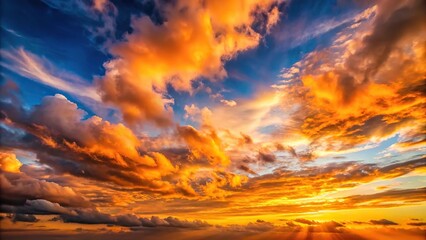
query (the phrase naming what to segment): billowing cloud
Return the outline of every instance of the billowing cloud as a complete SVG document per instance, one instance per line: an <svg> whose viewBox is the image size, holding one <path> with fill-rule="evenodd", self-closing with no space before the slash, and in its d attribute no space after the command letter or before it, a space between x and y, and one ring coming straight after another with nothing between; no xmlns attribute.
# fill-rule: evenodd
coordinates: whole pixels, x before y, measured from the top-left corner
<svg viewBox="0 0 426 240"><path fill-rule="evenodd" d="M43 98L42 102L29 110L19 108L19 101L4 100L1 106L3 117L2 122L8 127L2 127L1 144L7 148L21 148L35 152L40 163L47 164L60 173L67 173L80 177L113 183L121 186L141 188L145 191L159 193L166 195L181 194L193 197L199 195L209 196L217 191L223 192L222 188L232 187L239 187L245 181L245 177L232 173L227 173L224 168L229 164L229 159L221 147L220 141L214 132L199 131L190 126L177 126L176 137L181 140L170 144L179 143L182 149L188 148L187 152L180 153L173 163L168 157L167 146L161 146L156 152L153 148L146 150L144 142L135 135L132 130L121 124L114 124L95 116L85 118L86 113L60 94ZM13 129L19 129L25 132L21 135L14 135ZM216 167L223 170L217 171Z"/></svg>
<svg viewBox="0 0 426 240"><path fill-rule="evenodd" d="M229 158L221 148L220 144L220 140L213 131L209 134L198 131L194 128L190 126L182 126L177 129L179 135L183 138L190 148L192 153L197 159L203 157L213 164L225 165L229 164Z"/></svg>
<svg viewBox="0 0 426 240"><path fill-rule="evenodd" d="M12 172L16 173L20 171L21 170L19 170L22 165L22 163L17 159L15 154L11 153L8 153L0 152L0 169L3 171L8 172Z"/></svg>
<svg viewBox="0 0 426 240"><path fill-rule="evenodd" d="M110 181L123 185L132 184L140 184L144 182L154 188L161 188L165 186L161 182L161 176L170 174L174 169L169 160L159 153L153 153L149 156L140 154L140 142L130 129L121 124L112 124L96 116L83 120L85 113L74 104L61 95L56 95L44 98L41 104L33 108L31 112L12 111L13 107L4 105L2 107L7 121L12 121L11 126L21 128L30 134L29 140L19 140L11 141L12 137L8 139L6 136L10 134L7 129L3 129L4 137L1 139L5 146L16 147L20 145L35 150L38 154L41 162L49 164L58 170L80 176L88 176L95 179ZM124 172L127 168L130 174L125 176ZM157 170L162 167L162 171Z"/></svg>
<svg viewBox="0 0 426 240"><path fill-rule="evenodd" d="M110 51L116 58L104 64L106 75L97 82L104 101L114 104L120 108L126 121L134 124L143 121L150 121L164 127L172 122L170 113L171 109L167 105L171 101L164 96L167 92L167 86L171 85L174 89L184 91L192 91L192 82L202 77L214 81L221 79L227 75L224 66L224 62L235 57L238 53L257 46L262 36L251 26L259 19L255 17L262 13L270 16L265 23L269 28L277 22L278 10L275 6L280 2L276 0L260 1L255 0L249 1L233 0L225 6L218 2L209 0L204 2L196 1L179 1L171 3L156 1L156 5L161 11L162 22L158 23L146 16L133 19L132 24L133 32L125 36L126 40L111 47Z"/></svg>
<svg viewBox="0 0 426 240"><path fill-rule="evenodd" d="M71 188L62 186L56 183L43 180L39 180L31 177L24 173L20 172L16 173L9 172L5 172L0 174L1 185L2 189L0 197L3 204L19 205L27 202L31 205L33 204L43 204L37 201L33 202L27 200L35 200L40 198L59 203L68 206L89 206L90 204L87 200L77 193Z"/></svg>
<svg viewBox="0 0 426 240"><path fill-rule="evenodd" d="M312 52L288 70L298 74L288 74L293 82L286 81L284 85L278 86L285 94L285 102L300 102L299 107L287 123L283 125L281 136L300 134L311 141L310 146L318 156L351 149L362 144L377 143L398 133L409 132L422 132L425 116L423 110L425 101L424 90L424 62L425 56L424 37L420 30L425 27L426 14L424 12L424 2L412 0L394 4L382 2L363 13L354 23L340 32L331 47ZM402 29L399 33L395 33L395 28ZM410 138L418 141L422 138Z"/></svg>

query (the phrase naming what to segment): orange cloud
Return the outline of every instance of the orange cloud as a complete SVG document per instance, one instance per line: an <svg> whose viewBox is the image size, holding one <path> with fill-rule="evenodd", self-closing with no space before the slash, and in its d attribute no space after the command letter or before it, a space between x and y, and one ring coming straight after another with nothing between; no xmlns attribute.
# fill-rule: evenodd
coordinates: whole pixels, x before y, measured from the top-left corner
<svg viewBox="0 0 426 240"><path fill-rule="evenodd" d="M0 152L0 169L3 171L9 172L13 172L16 173L21 171L19 170L22 165L22 163L17 159L15 154L11 153L8 153Z"/></svg>
<svg viewBox="0 0 426 240"><path fill-rule="evenodd" d="M191 152L197 160L204 157L213 165L228 165L230 160L222 149L221 150L220 141L214 132L211 132L208 134L198 131L194 128L190 126L180 126L177 130L179 135L183 138L188 145Z"/></svg>
<svg viewBox="0 0 426 240"><path fill-rule="evenodd" d="M192 82L201 77L214 81L226 77L226 72L223 66L224 62L234 57L240 52L257 46L261 38L261 34L255 31L251 26L256 20L256 14L263 13L269 16L266 24L268 29L278 21L278 9L274 6L280 1L276 0L261 1L255 0L248 1L236 0L230 1L225 5L221 1L211 0L202 2L196 1L179 1L172 3L156 2L162 13L165 20L160 24L153 22L150 18L145 16L136 19L131 23L134 31L126 36L126 40L111 47L110 51L117 57L105 64L106 75L97 81L103 100L117 105L122 111L124 119L132 124L141 121L151 121L162 127L171 122L170 108L164 107L170 101L163 98L168 84L180 91L192 91Z"/></svg>
<svg viewBox="0 0 426 240"><path fill-rule="evenodd" d="M327 154L351 149L362 144L371 143L376 143L396 134L408 131L420 131L425 123L426 116L423 110L426 102L422 89L425 70L426 50L424 42L424 34L419 30L425 28L426 17L423 10L424 6L422 1L406 1L398 4L379 3L377 7L371 8L377 12L371 22L360 22L340 33L331 47L308 54L302 61L296 64L291 70L297 69L298 75L286 74L301 81L282 86L281 90L287 94L286 99L299 102L300 106L292 118L292 122L284 124L282 135L301 134L311 141L310 147L314 150L314 154L321 156ZM394 30L397 27L402 30L397 35ZM402 11L407 15L401 18Z"/></svg>

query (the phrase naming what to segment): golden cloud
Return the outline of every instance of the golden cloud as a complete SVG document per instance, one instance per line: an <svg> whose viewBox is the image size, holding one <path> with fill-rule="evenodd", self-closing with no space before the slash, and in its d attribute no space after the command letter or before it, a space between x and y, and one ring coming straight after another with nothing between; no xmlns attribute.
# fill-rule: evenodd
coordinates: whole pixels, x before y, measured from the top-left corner
<svg viewBox="0 0 426 240"><path fill-rule="evenodd" d="M110 52L117 57L105 64L106 75L97 81L103 100L117 105L121 110L125 120L131 123L136 123L146 120L151 121L160 126L165 126L171 123L170 107L164 106L171 102L163 96L167 91L168 83L177 90L184 91L192 91L192 82L201 77L214 81L226 77L226 72L223 66L224 62L234 57L240 52L254 47L258 45L261 35L252 28L258 14L263 13L269 16L266 24L268 29L278 21L278 9L274 6L281 1L275 0L262 1L254 0L247 1L239 0L228 1L226 5L217 0L199 1L188 1L184 0L171 3L156 2L164 20L161 24L155 23L148 17L144 16L136 19L132 22L133 32L126 36L126 40L111 47Z"/></svg>

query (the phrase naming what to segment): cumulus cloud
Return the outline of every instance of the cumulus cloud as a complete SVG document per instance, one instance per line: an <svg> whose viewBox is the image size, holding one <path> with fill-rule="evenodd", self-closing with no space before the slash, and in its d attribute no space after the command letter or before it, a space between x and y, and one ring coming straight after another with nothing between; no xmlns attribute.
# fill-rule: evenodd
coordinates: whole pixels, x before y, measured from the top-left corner
<svg viewBox="0 0 426 240"><path fill-rule="evenodd" d="M64 205L73 206L86 206L90 205L86 200L72 189L68 187L64 187L53 182L49 182L32 178L23 173L15 174L6 173L0 175L2 187L2 191L1 195L2 203L9 204L22 204L29 200L41 198L60 203Z"/></svg>
<svg viewBox="0 0 426 240"><path fill-rule="evenodd" d="M76 214L71 215L65 214L60 215L61 219L65 222L69 222L85 224L108 224L120 226L131 227L132 230L137 230L146 227L162 227L185 228L203 228L211 226L211 225L204 221L199 220L195 220L191 221L190 220L180 219L173 217L168 217L163 219L157 216L153 216L150 218L140 218L135 215L131 214L117 215L112 215L100 212L96 209L75 209Z"/></svg>
<svg viewBox="0 0 426 240"><path fill-rule="evenodd" d="M171 173L174 169L169 160L159 153L152 153L148 155L140 154L140 142L130 129L121 124L113 124L96 116L83 120L85 112L78 108L76 104L71 102L61 95L48 96L43 99L41 104L36 106L27 112L6 102L2 102L3 120L12 127L22 129L28 134L25 140L15 135L6 128L2 128L3 136L0 140L4 146L26 148L36 152L41 162L52 166L61 172L68 172L78 176L86 176L96 179L115 182L122 185L146 183L154 188L160 188L166 186L161 181L161 177ZM124 173L125 169L129 171L126 177ZM162 167L162 171L157 170ZM150 184L150 179L154 180Z"/></svg>
<svg viewBox="0 0 426 240"><path fill-rule="evenodd" d="M116 217L114 217L108 214L99 212L98 210L94 209L77 209L75 210L76 214L72 215L61 215L62 220L65 222L70 222L86 224L113 224L117 223L117 221Z"/></svg>
<svg viewBox="0 0 426 240"><path fill-rule="evenodd" d="M21 166L21 164L14 154L6 153L1 153L2 157L6 157L10 160L6 161L2 160L2 172L0 172L0 181L2 189L0 196L2 204L21 205L26 204L30 208L34 209L48 207L49 202L43 202L46 200L35 200L41 198L54 202L57 202L67 206L89 206L90 204L87 200L77 193L71 188L62 186L56 183L43 180L39 180L30 176L25 173L20 171L19 168L13 168L14 171L6 171L11 169L10 162L14 166ZM58 205L51 205L52 208L61 207ZM5 162L10 165L3 165ZM5 170L3 173L3 167Z"/></svg>
<svg viewBox="0 0 426 240"><path fill-rule="evenodd" d="M21 171L19 170L22 165L22 163L17 159L15 154L11 153L8 153L0 152L0 169L3 171L8 172L12 172L16 173Z"/></svg>
<svg viewBox="0 0 426 240"><path fill-rule="evenodd" d="M236 106L237 104L237 102L233 100L227 100L224 99L220 100L220 102L227 106L232 107Z"/></svg>
<svg viewBox="0 0 426 240"><path fill-rule="evenodd" d="M268 15L268 21L262 24L267 24L269 28L277 22L278 8L274 8L280 1L275 0L261 1L248 1L234 0L225 5L210 0L205 2L191 1L177 1L172 3L157 1L155 6L160 9L165 22L157 23L145 16L133 19L132 24L133 32L125 37L125 41L118 43L111 47L110 52L117 57L105 64L106 75L98 80L98 86L104 101L118 106L121 110L126 121L134 124L143 121L153 122L160 126L166 126L172 122L170 114L171 110L167 105L170 101L163 96L167 93L167 86L171 85L175 90L192 92L192 83L202 77L215 81L226 76L224 62L234 57L240 52L256 47L263 35L252 28L252 24L257 20L256 16L260 13Z"/></svg>
<svg viewBox="0 0 426 240"><path fill-rule="evenodd" d="M235 174L216 172L216 167L222 169L228 165L230 161L223 149L219 139L214 131L201 131L189 126L177 126L173 142L166 144L188 150L172 155L166 151L168 146L160 145L157 152L148 138L145 142L136 136L131 129L121 124L113 124L97 116L87 117L85 112L62 95L57 94L53 96L47 96L43 98L40 104L28 109L19 108L20 102L6 95L0 106L4 125L0 125L1 136L0 141L5 148L18 148L28 150L35 153L40 163L49 165L58 173L67 173L76 176L115 184L128 187L137 187L147 192L153 192L165 195L182 194L194 197L198 195L208 196L213 188L220 192L227 191L220 188L236 187L241 185L243 177ZM201 178L197 175L206 172L206 178ZM173 156L173 163L166 155ZM14 134L18 129L22 134ZM207 168L200 172L199 168Z"/></svg>

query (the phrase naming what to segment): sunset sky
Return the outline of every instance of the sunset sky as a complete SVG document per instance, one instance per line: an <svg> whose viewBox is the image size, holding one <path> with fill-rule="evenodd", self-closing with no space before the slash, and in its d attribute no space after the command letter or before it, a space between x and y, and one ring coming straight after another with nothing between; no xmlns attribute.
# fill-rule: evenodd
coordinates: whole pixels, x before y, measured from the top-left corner
<svg viewBox="0 0 426 240"><path fill-rule="evenodd" d="M150 0L2 0L0 8L0 71L0 239L111 239L392 239L426 239L426 1L418 0Z"/></svg>

